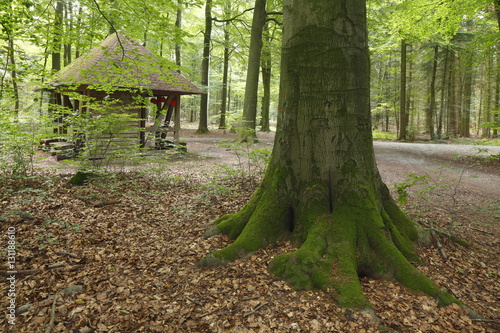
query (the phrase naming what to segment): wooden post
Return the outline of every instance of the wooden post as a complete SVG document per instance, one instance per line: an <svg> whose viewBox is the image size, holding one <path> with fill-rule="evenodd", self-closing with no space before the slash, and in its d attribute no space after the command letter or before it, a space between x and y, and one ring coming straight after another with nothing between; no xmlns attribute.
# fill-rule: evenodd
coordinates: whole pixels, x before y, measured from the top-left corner
<svg viewBox="0 0 500 333"><path fill-rule="evenodd" d="M176 102L174 116L175 120L174 127L174 142L177 146L179 144L180 126L180 99L181 95L180 94L176 96Z"/></svg>

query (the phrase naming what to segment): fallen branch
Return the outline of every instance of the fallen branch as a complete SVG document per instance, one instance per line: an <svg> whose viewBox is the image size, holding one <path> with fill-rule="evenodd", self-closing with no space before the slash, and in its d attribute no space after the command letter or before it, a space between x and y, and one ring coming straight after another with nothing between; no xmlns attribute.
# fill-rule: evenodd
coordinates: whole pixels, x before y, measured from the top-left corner
<svg viewBox="0 0 500 333"><path fill-rule="evenodd" d="M51 332L54 325L55 317L56 303L61 293L59 291L54 297L54 298L51 309L50 320L47 326L46 325L45 333L49 333Z"/></svg>
<svg viewBox="0 0 500 333"><path fill-rule="evenodd" d="M186 296L186 299L193 303L198 305L200 306L204 305L202 303L198 302L199 301L193 299L188 296Z"/></svg>
<svg viewBox="0 0 500 333"><path fill-rule="evenodd" d="M268 302L265 302L261 303L257 306L251 311L244 314L244 318L245 317L249 316L257 312L259 309L268 304Z"/></svg>
<svg viewBox="0 0 500 333"><path fill-rule="evenodd" d="M440 242L438 237L436 234L434 226L432 219L430 222L431 226L430 230L431 236L437 248L439 253L445 262L448 259L443 247Z"/></svg>
<svg viewBox="0 0 500 333"><path fill-rule="evenodd" d="M41 273L45 271L52 270L65 269L68 271L73 271L84 266L83 264L80 264L72 266L65 266L65 263L59 262L60 263L56 263L46 266L46 268L44 269L37 269L25 270L3 271L5 270L0 271L0 276L23 275L29 275Z"/></svg>
<svg viewBox="0 0 500 333"><path fill-rule="evenodd" d="M479 318L481 319L472 319L472 321L477 322L482 322L495 325L496 326L500 327L500 322L492 320L487 319L483 319Z"/></svg>
<svg viewBox="0 0 500 333"><path fill-rule="evenodd" d="M0 271L0 276L21 275L27 275L36 274L42 272L42 270L38 269L33 269L31 270L25 270L7 271Z"/></svg>
<svg viewBox="0 0 500 333"><path fill-rule="evenodd" d="M469 226L470 229L483 233L491 235L495 235L496 234L486 231L473 227Z"/></svg>

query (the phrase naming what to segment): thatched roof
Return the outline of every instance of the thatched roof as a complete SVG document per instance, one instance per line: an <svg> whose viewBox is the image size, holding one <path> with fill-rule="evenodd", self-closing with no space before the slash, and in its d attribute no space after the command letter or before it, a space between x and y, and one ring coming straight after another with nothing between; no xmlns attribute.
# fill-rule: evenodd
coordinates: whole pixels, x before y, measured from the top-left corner
<svg viewBox="0 0 500 333"><path fill-rule="evenodd" d="M63 68L51 84L52 87L74 86L77 91L88 87L102 89L108 87L123 89L150 89L155 95L166 95L170 93L189 94L206 94L203 90L197 87L176 71L168 69L167 60L153 54L135 41L121 34L113 33L106 38L99 46L90 50L87 54L83 55L67 66Z"/></svg>

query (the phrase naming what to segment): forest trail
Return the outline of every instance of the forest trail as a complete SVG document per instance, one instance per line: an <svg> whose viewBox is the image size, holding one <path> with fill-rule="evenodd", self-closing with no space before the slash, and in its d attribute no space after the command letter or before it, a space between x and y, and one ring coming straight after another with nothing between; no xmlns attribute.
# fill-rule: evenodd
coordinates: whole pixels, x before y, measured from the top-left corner
<svg viewBox="0 0 500 333"><path fill-rule="evenodd" d="M428 176L436 182L440 182L442 186L456 187L457 190L467 193L473 193L490 200L500 197L500 166L485 167L474 158L495 155L500 155L500 146L471 145L455 144L407 143L398 142L374 141L374 146L377 164L381 175L384 181L391 189L396 184L404 183L410 174L418 176ZM237 163L237 158L234 152L225 147L220 147L220 142L232 140L237 134L227 133L220 130L214 130L209 134L196 135L193 130L183 130L183 134L188 146L188 151L198 156L206 157L208 164L215 163L231 165ZM259 141L256 147L272 150L273 145L274 133L266 133L258 132ZM246 149L244 143L241 148Z"/></svg>

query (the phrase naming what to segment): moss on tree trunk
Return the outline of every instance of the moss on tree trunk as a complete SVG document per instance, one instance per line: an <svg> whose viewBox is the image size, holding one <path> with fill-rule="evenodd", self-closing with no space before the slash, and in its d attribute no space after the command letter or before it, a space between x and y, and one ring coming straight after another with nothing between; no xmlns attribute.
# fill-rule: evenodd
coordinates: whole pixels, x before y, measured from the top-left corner
<svg viewBox="0 0 500 333"><path fill-rule="evenodd" d="M366 37L366 16L364 0L342 1L321 0L313 2L306 0L284 1L284 27L278 127L272 157L262 183L248 204L239 212L221 217L206 236L223 233L235 240L225 248L207 255L200 260L199 266L219 265L245 256L280 239L288 238L298 247L296 251L278 256L272 262L269 268L271 272L287 281L296 289L318 288L332 295L344 307L370 307L360 284L360 275L399 281L409 288L432 295L443 305L458 301L417 270L411 263L420 261L415 252L415 246L425 233L398 208L381 179L376 166L371 133L369 91L369 58Z"/></svg>

